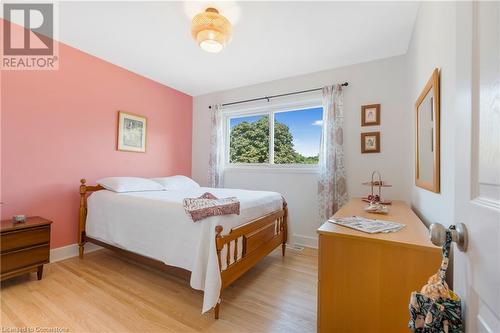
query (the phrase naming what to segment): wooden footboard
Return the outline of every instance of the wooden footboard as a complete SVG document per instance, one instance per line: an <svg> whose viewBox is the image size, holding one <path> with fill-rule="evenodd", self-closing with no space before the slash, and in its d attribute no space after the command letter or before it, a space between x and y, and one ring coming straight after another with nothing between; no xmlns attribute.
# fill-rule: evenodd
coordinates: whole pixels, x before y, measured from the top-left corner
<svg viewBox="0 0 500 333"><path fill-rule="evenodd" d="M228 233L223 235L223 227L219 225L215 227L216 235L215 239L217 255L221 277L221 291L232 283L261 260L264 257L280 245L282 246L282 254L284 257L286 248L287 236L287 225L288 213L286 201L283 198L283 204L282 209L266 215L232 229ZM78 233L79 255L83 259L84 250L84 246L87 241L103 245L102 243L98 241L86 237L87 197L92 192L104 189L101 185L88 186L85 179L81 179L80 192L79 224ZM216 320L219 316L220 300L214 310ZM124 252L128 252L110 245L104 245L109 248ZM157 260L156 265L161 264ZM141 255L135 254L136 258Z"/></svg>
<svg viewBox="0 0 500 333"><path fill-rule="evenodd" d="M288 213L286 201L283 198L283 206L281 210L265 215L245 224L232 229L227 235L221 235L223 228L222 226L216 226L216 247L219 266L221 273L221 291L232 283L247 271L258 263L261 259L267 255L280 245L282 246L282 255L285 255L287 236L287 223ZM215 309L215 318L218 319L220 306L220 299Z"/></svg>

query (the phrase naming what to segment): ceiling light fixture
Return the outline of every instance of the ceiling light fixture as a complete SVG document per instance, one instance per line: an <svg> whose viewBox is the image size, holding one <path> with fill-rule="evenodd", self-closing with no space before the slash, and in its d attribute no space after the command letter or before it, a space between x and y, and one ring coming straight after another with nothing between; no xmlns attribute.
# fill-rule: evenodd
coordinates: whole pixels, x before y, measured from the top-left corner
<svg viewBox="0 0 500 333"><path fill-rule="evenodd" d="M230 22L225 17L220 14L218 10L212 7L208 7L204 12L197 15L192 19L191 32L193 37L197 42L201 49L208 52L215 53L220 52L229 41L231 37L232 27Z"/></svg>

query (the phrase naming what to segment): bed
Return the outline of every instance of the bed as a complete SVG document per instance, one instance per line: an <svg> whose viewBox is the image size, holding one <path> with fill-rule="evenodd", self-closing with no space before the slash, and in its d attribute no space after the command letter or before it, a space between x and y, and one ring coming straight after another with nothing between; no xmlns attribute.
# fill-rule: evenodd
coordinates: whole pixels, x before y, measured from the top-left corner
<svg viewBox="0 0 500 333"><path fill-rule="evenodd" d="M90 242L116 251L131 258L156 267L167 266L186 273L190 278L191 288L204 291L202 314L213 308L215 319L219 318L220 303L222 291L276 248L282 245L282 255L285 256L285 246L287 239L287 204L279 193L272 192L231 189L209 188L202 187L175 191L156 191L121 193L110 191L99 185L86 186L86 180L82 178L80 188L79 229L78 233L79 255L83 259L85 242ZM185 198L197 197L207 191L218 197L236 196L240 202L240 215L212 216L195 223L185 211L181 201Z"/></svg>

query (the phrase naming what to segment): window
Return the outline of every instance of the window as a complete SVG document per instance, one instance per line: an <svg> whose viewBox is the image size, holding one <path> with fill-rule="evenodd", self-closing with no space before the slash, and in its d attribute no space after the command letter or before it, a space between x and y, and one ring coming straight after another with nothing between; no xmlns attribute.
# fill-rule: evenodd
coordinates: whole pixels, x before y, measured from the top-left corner
<svg viewBox="0 0 500 333"><path fill-rule="evenodd" d="M251 116L234 118L230 119L230 154L229 158L230 163L269 163L269 115L262 115L260 116Z"/></svg>
<svg viewBox="0 0 500 333"><path fill-rule="evenodd" d="M282 108L250 114L246 113L238 115L228 114L227 119L228 129L227 133L229 146L226 150L228 155L227 161L231 164L296 165L317 165L319 158L319 150L322 126L323 110L322 106L310 106L298 108L286 109Z"/></svg>
<svg viewBox="0 0 500 333"><path fill-rule="evenodd" d="M323 112L322 107L314 108L275 113L274 118L274 164L318 164Z"/></svg>

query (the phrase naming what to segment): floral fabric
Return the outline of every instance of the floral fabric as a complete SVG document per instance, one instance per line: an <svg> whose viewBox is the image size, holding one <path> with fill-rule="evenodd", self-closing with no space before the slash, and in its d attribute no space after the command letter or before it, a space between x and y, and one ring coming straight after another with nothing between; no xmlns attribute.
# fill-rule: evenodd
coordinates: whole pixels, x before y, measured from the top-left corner
<svg viewBox="0 0 500 333"><path fill-rule="evenodd" d="M211 128L210 147L209 166L208 183L209 187L223 187L223 173L224 163L223 159L224 153L223 132L222 107L221 105L213 105L211 109L212 110L211 119Z"/></svg>
<svg viewBox="0 0 500 333"><path fill-rule="evenodd" d="M208 192L207 192L197 198L185 198L183 201L183 205L186 211L192 218L194 222L213 216L235 214L240 215L240 203L236 197L220 198L220 199Z"/></svg>
<svg viewBox="0 0 500 333"><path fill-rule="evenodd" d="M461 304L460 298L452 291L448 287L445 281L447 266L448 268L450 246L452 239L450 230L447 230L445 243L443 246L443 257L440 269L435 275L431 276L427 284L422 289L420 293L414 291L411 295L409 308L410 314L409 328L414 332L421 333L458 333L463 331Z"/></svg>
<svg viewBox="0 0 500 333"><path fill-rule="evenodd" d="M348 200L344 160L343 143L343 94L341 85L327 86L323 88L323 122L319 158L319 166L320 172L318 182L319 214L322 223L333 215Z"/></svg>

